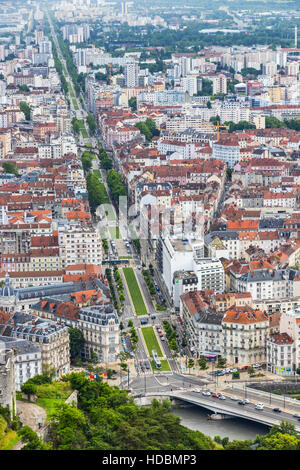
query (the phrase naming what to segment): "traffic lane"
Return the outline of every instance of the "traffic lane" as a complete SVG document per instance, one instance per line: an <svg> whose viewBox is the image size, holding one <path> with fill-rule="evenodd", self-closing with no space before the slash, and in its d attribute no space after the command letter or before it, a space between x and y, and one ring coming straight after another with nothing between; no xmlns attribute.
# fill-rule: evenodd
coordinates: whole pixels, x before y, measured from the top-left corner
<svg viewBox="0 0 300 470"><path fill-rule="evenodd" d="M225 406L227 402L235 409L239 409L244 408L245 410L254 411L258 413L264 413L265 416L269 417L276 418L280 421L285 419L295 424L299 425L298 419L293 417L293 413L289 413L282 410L282 407L280 412L274 412L272 408L265 406L263 410L257 410L254 405L261 402L258 400L245 405L239 405L237 401L231 400L229 396L224 394L226 398L225 400L221 400L221 399L210 396L209 397L202 395L202 392L183 392L186 396L194 399L201 394L201 399L206 403L210 405L215 402L217 403L222 402Z"/></svg>
<svg viewBox="0 0 300 470"><path fill-rule="evenodd" d="M270 401L270 397L264 396L258 396L257 394L250 391L246 388L246 392L245 394L245 390L239 390L227 388L224 390L229 392L229 391L233 394L243 399L243 398L247 398L257 402L261 402L266 404L270 406L274 405L274 407L278 407L282 409L283 411L286 407L286 409L290 409L292 408L296 412L300 414L300 404L298 404L295 400L295 403L284 402L283 398L281 400L277 398L273 394L271 397L271 404Z"/></svg>

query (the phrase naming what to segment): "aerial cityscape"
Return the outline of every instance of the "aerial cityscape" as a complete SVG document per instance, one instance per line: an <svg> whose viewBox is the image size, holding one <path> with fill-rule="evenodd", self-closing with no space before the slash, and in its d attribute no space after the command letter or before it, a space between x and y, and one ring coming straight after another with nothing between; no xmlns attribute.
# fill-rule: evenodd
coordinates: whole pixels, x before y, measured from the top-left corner
<svg viewBox="0 0 300 470"><path fill-rule="evenodd" d="M199 463L197 451L300 450L300 0L139 0L3 0L0 11L0 450L97 450L104 456L101 464L135 466L137 457L125 457L127 451L145 451L144 465Z"/></svg>

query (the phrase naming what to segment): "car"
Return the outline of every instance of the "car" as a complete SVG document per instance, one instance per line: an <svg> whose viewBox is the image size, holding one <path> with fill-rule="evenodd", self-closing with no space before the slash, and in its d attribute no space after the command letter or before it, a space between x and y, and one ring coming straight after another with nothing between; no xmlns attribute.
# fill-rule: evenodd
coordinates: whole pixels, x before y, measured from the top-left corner
<svg viewBox="0 0 300 470"><path fill-rule="evenodd" d="M234 401L238 401L238 397L234 396L231 396L230 399Z"/></svg>
<svg viewBox="0 0 300 470"><path fill-rule="evenodd" d="M245 403L245 404L249 404L250 402L247 398L243 400Z"/></svg>
<svg viewBox="0 0 300 470"><path fill-rule="evenodd" d="M254 368L260 368L261 367L260 364L257 363L252 366Z"/></svg>
<svg viewBox="0 0 300 470"><path fill-rule="evenodd" d="M261 411L264 407L264 404L260 403L256 403L258 404L255 404L255 408L257 409L261 409Z"/></svg>
<svg viewBox="0 0 300 470"><path fill-rule="evenodd" d="M162 335L160 339L163 341L165 341L165 337L163 336Z"/></svg>
<svg viewBox="0 0 300 470"><path fill-rule="evenodd" d="M237 403L240 405L246 405L246 402L243 400L242 400Z"/></svg>
<svg viewBox="0 0 300 470"><path fill-rule="evenodd" d="M211 396L211 392L208 390L204 390L202 393L202 395L207 396Z"/></svg>
<svg viewBox="0 0 300 470"><path fill-rule="evenodd" d="M141 360L139 364L141 365L139 366L141 366L145 365L144 364L143 360L142 362Z"/></svg>
<svg viewBox="0 0 300 470"><path fill-rule="evenodd" d="M151 315L151 319L156 319L156 316L155 315Z"/></svg>
<svg viewBox="0 0 300 470"><path fill-rule="evenodd" d="M229 371L232 373L236 372L239 370L236 368L234 368Z"/></svg>
<svg viewBox="0 0 300 470"><path fill-rule="evenodd" d="M150 370L148 369L150 369L150 365L149 362L145 361L145 365L146 369Z"/></svg>
<svg viewBox="0 0 300 470"><path fill-rule="evenodd" d="M200 393L202 391L198 388L195 388L191 390L196 393Z"/></svg>
<svg viewBox="0 0 300 470"><path fill-rule="evenodd" d="M163 337L163 333L161 332L160 334L159 332L159 336L162 338Z"/></svg>
<svg viewBox="0 0 300 470"><path fill-rule="evenodd" d="M274 407L273 412L277 412L280 413L281 411L281 409L279 408L275 408Z"/></svg>
<svg viewBox="0 0 300 470"><path fill-rule="evenodd" d="M298 418L300 418L300 414L296 413L293 415L293 417Z"/></svg>
<svg viewBox="0 0 300 470"><path fill-rule="evenodd" d="M248 365L246 365L242 367L242 370L247 370L248 369Z"/></svg>
<svg viewBox="0 0 300 470"><path fill-rule="evenodd" d="M218 398L224 400L227 398L222 394L219 394Z"/></svg>
<svg viewBox="0 0 300 470"><path fill-rule="evenodd" d="M216 375L218 376L222 376L226 374L225 373L224 371L217 371Z"/></svg>
<svg viewBox="0 0 300 470"><path fill-rule="evenodd" d="M219 398L219 394L217 393L213 393L212 396L214 398Z"/></svg>

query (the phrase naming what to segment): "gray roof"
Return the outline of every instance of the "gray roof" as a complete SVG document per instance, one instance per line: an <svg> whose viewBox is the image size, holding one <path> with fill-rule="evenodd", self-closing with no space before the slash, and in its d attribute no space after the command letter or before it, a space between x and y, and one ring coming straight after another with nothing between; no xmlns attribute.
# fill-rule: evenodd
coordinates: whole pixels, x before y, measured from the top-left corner
<svg viewBox="0 0 300 470"><path fill-rule="evenodd" d="M26 340L19 338L3 336L0 336L0 343L5 343L6 348L9 349L15 349L17 352L17 354L28 354L37 353L41 351L40 347L36 344L34 344Z"/></svg>
<svg viewBox="0 0 300 470"><path fill-rule="evenodd" d="M226 231L215 231L208 233L210 234L205 235L204 239L205 243L210 243L217 237L221 239L219 240L238 240L238 232L236 231L228 231L224 230Z"/></svg>
<svg viewBox="0 0 300 470"><path fill-rule="evenodd" d="M282 228L284 225L284 221L283 219L279 219L270 218L266 219L263 219L259 220L259 229L270 229L274 228L275 229Z"/></svg>
<svg viewBox="0 0 300 470"><path fill-rule="evenodd" d="M260 270L249 271L248 273L244 274L240 277L240 281L245 282L256 282L271 281L290 280L294 280L296 275L300 277L300 271L292 269L285 269L273 270L264 269Z"/></svg>

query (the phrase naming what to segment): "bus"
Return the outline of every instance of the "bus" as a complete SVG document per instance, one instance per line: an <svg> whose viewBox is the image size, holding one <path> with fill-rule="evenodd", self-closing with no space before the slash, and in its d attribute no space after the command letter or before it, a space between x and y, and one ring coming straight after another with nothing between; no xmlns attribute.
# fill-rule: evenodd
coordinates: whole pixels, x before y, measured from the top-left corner
<svg viewBox="0 0 300 470"><path fill-rule="evenodd" d="M154 362L156 368L159 369L161 368L161 363L159 358L158 357L156 350L152 350L152 355Z"/></svg>

